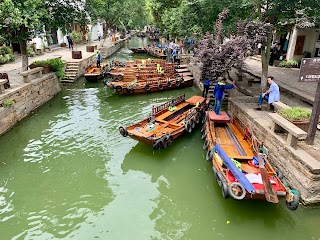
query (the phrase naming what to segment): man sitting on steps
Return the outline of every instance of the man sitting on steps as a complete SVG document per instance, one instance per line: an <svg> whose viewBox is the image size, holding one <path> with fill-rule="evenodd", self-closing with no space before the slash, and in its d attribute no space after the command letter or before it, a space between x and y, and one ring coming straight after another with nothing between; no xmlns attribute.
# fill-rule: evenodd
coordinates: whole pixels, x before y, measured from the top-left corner
<svg viewBox="0 0 320 240"><path fill-rule="evenodd" d="M274 78L271 76L269 76L267 80L269 85L270 85L269 89L265 92L260 94L258 101L258 105L256 109L259 110L261 110L261 106L263 101L264 100L268 102L268 104L272 104L272 103L280 100L280 96L279 87L274 81Z"/></svg>

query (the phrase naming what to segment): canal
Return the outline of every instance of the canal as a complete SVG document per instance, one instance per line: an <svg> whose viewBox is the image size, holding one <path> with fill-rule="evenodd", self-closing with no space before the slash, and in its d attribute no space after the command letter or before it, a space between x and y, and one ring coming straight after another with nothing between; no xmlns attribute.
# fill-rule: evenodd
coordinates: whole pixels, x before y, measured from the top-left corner
<svg viewBox="0 0 320 240"><path fill-rule="evenodd" d="M211 172L211 164L205 161L205 153L202 149L200 127L190 134L186 134L177 139L170 148L154 152L151 146L121 136L118 131L119 126L133 123L151 113L151 105L162 103L174 96L185 93L187 97L202 93L195 87L157 93L131 96L122 96L104 87L102 83L88 83L82 78L74 84L64 85L61 93L40 108L0 138L0 239L75 239L79 240L98 239L127 240L168 239L228 239L246 240L257 239L305 239L316 240L320 239L320 207L307 208L300 206L297 211L292 212L287 209L284 202L277 205L262 202L226 200L222 198L221 191ZM134 58L132 53L125 47L111 58L126 60ZM133 39L131 46L142 44L141 40Z"/></svg>

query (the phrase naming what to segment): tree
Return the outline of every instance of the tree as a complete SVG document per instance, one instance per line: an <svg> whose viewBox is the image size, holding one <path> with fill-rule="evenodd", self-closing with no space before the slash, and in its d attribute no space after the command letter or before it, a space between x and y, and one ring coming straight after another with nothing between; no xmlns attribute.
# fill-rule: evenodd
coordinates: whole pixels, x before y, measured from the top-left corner
<svg viewBox="0 0 320 240"><path fill-rule="evenodd" d="M201 62L202 74L202 81L209 79L215 79L227 73L233 67L240 69L244 68L244 62L246 58L254 53L254 47L258 42L265 42L271 26L272 25L257 21L254 22L249 20L237 22L237 35L231 35L227 41L223 41L223 23L227 17L229 10L225 9L219 14L218 19L214 25L214 34L207 33L199 43L196 50L196 57L197 61Z"/></svg>
<svg viewBox="0 0 320 240"><path fill-rule="evenodd" d="M23 70L27 70L28 65L27 48L27 40L34 35L33 34L32 30L41 28L40 19L46 14L46 10L43 8L43 4L41 0L27 0L23 1L15 0L5 0L0 3L0 35L4 36L4 37L13 39L13 41L19 41L20 45L22 57L22 66Z"/></svg>
<svg viewBox="0 0 320 240"><path fill-rule="evenodd" d="M49 22L51 27L57 28L72 24L77 16L82 20L80 13L83 8L83 0L76 1L66 0L49 1L35 0L26 0L22 1L18 0L3 0L0 4L0 35L4 37L9 38L20 43L22 58L22 69L27 70L28 66L27 45L27 41L35 36L35 32L39 31L39 32L43 31L43 26L45 22Z"/></svg>

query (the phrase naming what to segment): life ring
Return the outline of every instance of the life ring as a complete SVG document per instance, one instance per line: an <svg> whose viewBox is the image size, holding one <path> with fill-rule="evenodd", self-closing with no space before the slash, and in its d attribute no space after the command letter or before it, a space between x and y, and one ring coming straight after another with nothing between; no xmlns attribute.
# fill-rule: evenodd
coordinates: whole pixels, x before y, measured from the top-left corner
<svg viewBox="0 0 320 240"><path fill-rule="evenodd" d="M182 76L180 79L180 83L184 84L182 83L184 83L184 78Z"/></svg>
<svg viewBox="0 0 320 240"><path fill-rule="evenodd" d="M127 89L126 87L122 89L122 93L124 94L128 94L129 92L128 87Z"/></svg>
<svg viewBox="0 0 320 240"><path fill-rule="evenodd" d="M178 78L175 83L176 83L176 86L180 86L180 82Z"/></svg>
<svg viewBox="0 0 320 240"><path fill-rule="evenodd" d="M194 129L196 125L195 121L193 120L195 119L191 119L190 122L191 128Z"/></svg>
<svg viewBox="0 0 320 240"><path fill-rule="evenodd" d="M211 161L212 161L213 156L214 152L211 147L207 152L206 157L206 161L210 162Z"/></svg>
<svg viewBox="0 0 320 240"><path fill-rule="evenodd" d="M203 134L202 134L201 138L203 141L206 137L208 133L207 130L204 130ZM205 126L204 125L204 127L205 127Z"/></svg>
<svg viewBox="0 0 320 240"><path fill-rule="evenodd" d="M203 145L203 149L206 150L208 147L210 143L210 140L206 140Z"/></svg>
<svg viewBox="0 0 320 240"><path fill-rule="evenodd" d="M207 119L207 114L206 113L202 120L203 125L206 121Z"/></svg>
<svg viewBox="0 0 320 240"><path fill-rule="evenodd" d="M199 114L196 114L196 116L194 118L195 123L197 124L201 121L200 120Z"/></svg>
<svg viewBox="0 0 320 240"><path fill-rule="evenodd" d="M121 126L120 125L119 130L120 134L124 137L127 137L128 135L127 129L125 127Z"/></svg>
<svg viewBox="0 0 320 240"><path fill-rule="evenodd" d="M166 85L169 89L172 85L173 84L169 81L168 82L167 80Z"/></svg>
<svg viewBox="0 0 320 240"><path fill-rule="evenodd" d="M162 140L160 139L161 140L157 140L153 145L153 150L157 150L160 149L161 145L162 147Z"/></svg>
<svg viewBox="0 0 320 240"><path fill-rule="evenodd" d="M222 185L223 178L221 172L217 171L216 170L215 177L220 188Z"/></svg>
<svg viewBox="0 0 320 240"><path fill-rule="evenodd" d="M202 134L206 129L206 124L203 124L201 131Z"/></svg>
<svg viewBox="0 0 320 240"><path fill-rule="evenodd" d="M230 198L228 197L231 195L229 195L227 183L225 181L221 180L221 185L222 195L224 199Z"/></svg>
<svg viewBox="0 0 320 240"><path fill-rule="evenodd" d="M293 200L291 202L287 202L286 200L286 205L289 210L293 211L297 209L299 205L299 196L298 192L294 190L290 190L293 195Z"/></svg>
<svg viewBox="0 0 320 240"><path fill-rule="evenodd" d="M162 138L164 139L161 139L161 143L160 146L164 149L166 149L168 146L168 142L166 138Z"/></svg>
<svg viewBox="0 0 320 240"><path fill-rule="evenodd" d="M283 177L283 173L279 170L277 168L276 173L277 177L281 180L282 180L284 176Z"/></svg>
<svg viewBox="0 0 320 240"><path fill-rule="evenodd" d="M158 89L161 90L163 89L163 85L159 82L158 83Z"/></svg>
<svg viewBox="0 0 320 240"><path fill-rule="evenodd" d="M215 176L216 176L217 171L214 165L212 167L212 171Z"/></svg>
<svg viewBox="0 0 320 240"><path fill-rule="evenodd" d="M122 87L120 86L116 86L115 88L116 92L120 93L121 91L122 93Z"/></svg>
<svg viewBox="0 0 320 240"><path fill-rule="evenodd" d="M185 124L185 128L186 132L191 133L192 131L192 125L190 124L193 124L187 121Z"/></svg>
<svg viewBox="0 0 320 240"><path fill-rule="evenodd" d="M173 138L170 134L168 136L167 134L166 140L167 142L167 146L171 146L173 142Z"/></svg>
<svg viewBox="0 0 320 240"><path fill-rule="evenodd" d="M147 91L151 90L150 89L150 85L146 83L144 86L144 89Z"/></svg>
<svg viewBox="0 0 320 240"><path fill-rule="evenodd" d="M246 191L242 184L241 184L238 182L233 182L229 185L228 190L229 188L229 195L233 198L237 200L241 200L245 197L246 193Z"/></svg>
<svg viewBox="0 0 320 240"><path fill-rule="evenodd" d="M128 93L132 94L134 91L135 90L131 87L132 88L128 88Z"/></svg>

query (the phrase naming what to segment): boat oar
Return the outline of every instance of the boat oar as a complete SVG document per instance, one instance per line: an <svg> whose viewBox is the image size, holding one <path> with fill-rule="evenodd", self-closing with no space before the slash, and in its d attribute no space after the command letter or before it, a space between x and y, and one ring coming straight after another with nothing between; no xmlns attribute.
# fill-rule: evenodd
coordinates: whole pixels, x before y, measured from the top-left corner
<svg viewBox="0 0 320 240"><path fill-rule="evenodd" d="M277 203L279 202L279 200L276 193L275 193L269 178L263 162L259 153L257 143L252 131L251 130L253 145L254 143L255 152L256 152L259 164L260 173L262 177L262 181L264 186L264 191L265 197L268 202Z"/></svg>

